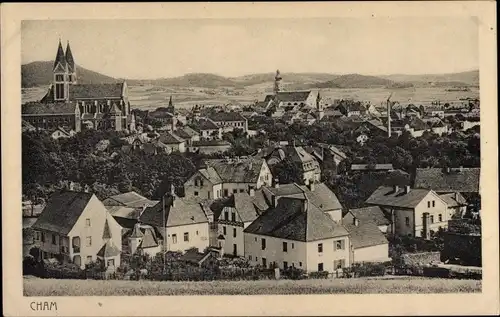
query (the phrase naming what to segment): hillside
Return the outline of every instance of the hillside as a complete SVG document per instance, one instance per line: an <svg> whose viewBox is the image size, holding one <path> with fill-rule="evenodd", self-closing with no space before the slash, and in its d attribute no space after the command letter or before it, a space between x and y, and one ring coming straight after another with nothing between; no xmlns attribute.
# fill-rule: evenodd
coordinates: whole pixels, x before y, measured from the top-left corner
<svg viewBox="0 0 500 317"><path fill-rule="evenodd" d="M24 88L47 85L51 83L53 79L53 61L41 61L39 62L34 62L27 64L21 66L21 75L22 87ZM118 81L113 78L84 68L77 65L77 80L81 83L110 83Z"/></svg>
<svg viewBox="0 0 500 317"><path fill-rule="evenodd" d="M309 85L308 84L309 88L372 88L392 86L394 82L390 80L378 77L372 76L366 76L358 74L348 74L339 76L332 80L324 82L316 83Z"/></svg>
<svg viewBox="0 0 500 317"><path fill-rule="evenodd" d="M399 74L387 75L378 76L387 79L394 81L404 81L424 84L435 83L439 83L439 86L467 86L465 85L478 86L479 84L479 70L473 70L473 71L445 74L434 74L412 75Z"/></svg>
<svg viewBox="0 0 500 317"><path fill-rule="evenodd" d="M231 87L236 87L240 86L242 87L245 86L225 77L213 74L205 73L192 73L181 76L170 78L163 78L151 80L127 80L128 83L132 85L137 84L148 84L160 86L183 87L201 87L208 88Z"/></svg>

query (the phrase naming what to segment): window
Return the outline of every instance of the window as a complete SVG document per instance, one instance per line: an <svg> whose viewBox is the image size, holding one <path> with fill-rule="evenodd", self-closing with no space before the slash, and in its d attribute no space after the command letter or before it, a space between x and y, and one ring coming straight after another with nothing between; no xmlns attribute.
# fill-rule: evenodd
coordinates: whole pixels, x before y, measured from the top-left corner
<svg viewBox="0 0 500 317"><path fill-rule="evenodd" d="M432 203L432 207L435 207L435 201L433 199Z"/></svg>
<svg viewBox="0 0 500 317"><path fill-rule="evenodd" d="M288 242L283 242L283 252L287 252L287 248L288 250L287 245L288 247L287 243Z"/></svg>
<svg viewBox="0 0 500 317"><path fill-rule="evenodd" d="M302 267L302 262L299 262L299 267Z"/></svg>
<svg viewBox="0 0 500 317"><path fill-rule="evenodd" d="M176 234L172 234L172 243L175 244L177 243L177 235Z"/></svg>
<svg viewBox="0 0 500 317"><path fill-rule="evenodd" d="M237 189L233 189L233 194L238 192L238 190Z"/></svg>
<svg viewBox="0 0 500 317"><path fill-rule="evenodd" d="M318 263L318 270L319 272L323 271L323 263Z"/></svg>
<svg viewBox="0 0 500 317"><path fill-rule="evenodd" d="M198 191L194 191L194 196L198 196L199 195Z"/></svg>
<svg viewBox="0 0 500 317"><path fill-rule="evenodd" d="M336 241L335 242L335 246L334 250L336 251L337 250L344 250L345 245L343 240L338 240ZM319 250L319 246L318 244L318 248Z"/></svg>
<svg viewBox="0 0 500 317"><path fill-rule="evenodd" d="M199 231L196 231L196 235L199 235Z"/></svg>
<svg viewBox="0 0 500 317"><path fill-rule="evenodd" d="M320 243L318 245L318 253L322 253L323 251L323 245L324 244Z"/></svg>
<svg viewBox="0 0 500 317"><path fill-rule="evenodd" d="M223 227L223 235L226 235L227 233L226 227L224 225Z"/></svg>
<svg viewBox="0 0 500 317"><path fill-rule="evenodd" d="M40 232L39 231L35 231L35 241L40 241L41 235L40 237Z"/></svg>
<svg viewBox="0 0 500 317"><path fill-rule="evenodd" d="M64 84L57 84L55 85L56 91L56 99L64 99Z"/></svg>
<svg viewBox="0 0 500 317"><path fill-rule="evenodd" d="M245 190L244 189L240 189L240 193L244 193Z"/></svg>
<svg viewBox="0 0 500 317"><path fill-rule="evenodd" d="M107 266L114 266L114 259L109 259L107 262Z"/></svg>
<svg viewBox="0 0 500 317"><path fill-rule="evenodd" d="M72 81L72 75L69 75L69 81Z"/></svg>
<svg viewBox="0 0 500 317"><path fill-rule="evenodd" d="M91 225L91 221L88 217L86 220L86 227L90 227Z"/></svg>
<svg viewBox="0 0 500 317"><path fill-rule="evenodd" d="M250 254L249 257L248 257L250 261L252 260L252 256Z"/></svg>
<svg viewBox="0 0 500 317"><path fill-rule="evenodd" d="M229 220L229 213L230 212L226 211L224 213L225 220Z"/></svg>
<svg viewBox="0 0 500 317"><path fill-rule="evenodd" d="M226 196L227 198L228 194L228 189L224 189L224 196Z"/></svg>
<svg viewBox="0 0 500 317"><path fill-rule="evenodd" d="M291 244L292 249L294 249L294 243Z"/></svg>
<svg viewBox="0 0 500 317"><path fill-rule="evenodd" d="M434 223L434 217L432 214L430 217L430 223Z"/></svg>
<svg viewBox="0 0 500 317"><path fill-rule="evenodd" d="M283 268L286 269L288 268L288 263L289 262L285 261L283 263Z"/></svg>
<svg viewBox="0 0 500 317"><path fill-rule="evenodd" d="M236 228L233 228L233 237L236 237L237 236L237 232Z"/></svg>
<svg viewBox="0 0 500 317"><path fill-rule="evenodd" d="M86 261L87 264L90 264L91 263L93 259L92 260L92 256L87 256Z"/></svg>
<svg viewBox="0 0 500 317"><path fill-rule="evenodd" d="M56 239L56 235L54 234L52 234L52 244L55 244L53 245L57 244Z"/></svg>
<svg viewBox="0 0 500 317"><path fill-rule="evenodd" d="M444 221L442 219L442 214L439 214L438 217L439 222L440 222Z"/></svg>
<svg viewBox="0 0 500 317"><path fill-rule="evenodd" d="M266 258L262 258L262 266L267 268L267 262Z"/></svg>
<svg viewBox="0 0 500 317"><path fill-rule="evenodd" d="M334 260L334 269L341 269L345 267L345 260L343 259L339 260Z"/></svg>
<svg viewBox="0 0 500 317"><path fill-rule="evenodd" d="M405 217L405 224L406 226L410 226L410 218L409 217Z"/></svg>
<svg viewBox="0 0 500 317"><path fill-rule="evenodd" d="M431 203L429 200L427 203L428 208L430 208L431 204Z"/></svg>
<svg viewBox="0 0 500 317"><path fill-rule="evenodd" d="M265 250L266 248L266 241L263 237L261 240L261 246L262 250Z"/></svg>
<svg viewBox="0 0 500 317"><path fill-rule="evenodd" d="M185 232L183 236L184 236L184 242L189 242L189 233L187 232Z"/></svg>
<svg viewBox="0 0 500 317"><path fill-rule="evenodd" d="M236 216L235 212L232 212L231 216L232 220L231 218L232 222L236 222Z"/></svg>
<svg viewBox="0 0 500 317"><path fill-rule="evenodd" d="M92 238L93 237L89 236L87 237L86 238L86 246L89 247L92 245Z"/></svg>
<svg viewBox="0 0 500 317"><path fill-rule="evenodd" d="M56 81L64 81L64 75L56 75Z"/></svg>

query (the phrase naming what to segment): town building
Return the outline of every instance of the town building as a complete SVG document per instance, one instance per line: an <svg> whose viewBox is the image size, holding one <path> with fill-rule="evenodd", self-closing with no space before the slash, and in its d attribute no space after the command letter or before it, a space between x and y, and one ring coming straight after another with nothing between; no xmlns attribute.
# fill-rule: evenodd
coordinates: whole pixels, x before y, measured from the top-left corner
<svg viewBox="0 0 500 317"><path fill-rule="evenodd" d="M301 172L300 176L304 183L307 184L313 182L320 182L321 170L320 165L317 159L306 151L305 149L299 146L291 145L293 146L281 146L275 147L269 151L262 151L255 156L259 157L263 157L267 162L269 166L272 166L286 160L299 168Z"/></svg>
<svg viewBox="0 0 500 317"><path fill-rule="evenodd" d="M305 270L306 272L321 271L333 272L351 265L351 246L348 232L342 225L334 221L324 212L311 202L306 193L300 198L284 197L274 201L273 205L262 214L244 230L244 238L245 256L252 265L259 265L265 267L278 267L283 269L294 267Z"/></svg>
<svg viewBox="0 0 500 317"><path fill-rule="evenodd" d="M241 129L245 134L248 130L248 122L246 118L242 116L239 112L218 112L209 116L210 120L212 120L218 127L222 128L222 132L231 132L235 129Z"/></svg>
<svg viewBox="0 0 500 317"><path fill-rule="evenodd" d="M204 167L200 169L184 183L184 189L186 197L198 197L206 199L217 199L223 197L227 197L235 193L242 192L248 192L251 188L258 189L263 186L270 186L272 182L272 174L267 164L264 159L244 158L237 158L235 159L221 159L207 160Z"/></svg>
<svg viewBox="0 0 500 317"><path fill-rule="evenodd" d="M32 227L34 231L36 245L40 250L43 258L57 258L64 263L73 263L83 268L89 263L96 261L98 257L105 258L105 266L119 267L119 253L122 247L121 234L121 228L98 198L89 192L61 191L54 194L49 199L45 208Z"/></svg>
<svg viewBox="0 0 500 317"><path fill-rule="evenodd" d="M178 121L176 117L173 113L168 112L166 108L162 108L154 110L148 113L145 119L145 123L154 127L155 126L161 131L168 131L172 132L177 130L177 123Z"/></svg>
<svg viewBox="0 0 500 317"><path fill-rule="evenodd" d="M214 122L210 119L206 118L200 118L196 123L197 129L199 130L201 135L201 139L212 140L216 139L217 140L223 139L222 138L222 128L220 127Z"/></svg>
<svg viewBox="0 0 500 317"><path fill-rule="evenodd" d="M22 118L35 127L49 130L61 127L78 132L85 128L102 130L111 129L118 131L127 130L135 131L135 116L131 113L128 95L128 88L126 82L101 84L86 84L78 83L77 67L68 42L65 52L60 41L53 68L53 80L46 94L40 101L27 103L22 106Z"/></svg>
<svg viewBox="0 0 500 317"><path fill-rule="evenodd" d="M413 189L408 186L401 188L397 186L390 187L386 186L381 186L366 200L366 204L373 206L379 206L390 219L392 227L390 231L398 235L421 237L429 240L432 232L437 232L440 228L446 228L448 223L449 218L448 207L445 201L434 191L427 189Z"/></svg>
<svg viewBox="0 0 500 317"><path fill-rule="evenodd" d="M354 220L357 219L363 223L370 222L375 224L378 228L380 232L385 233L390 233L390 222L384 213L382 209L378 206L369 206L355 209L351 209L344 215L343 220L344 223L354 223Z"/></svg>
<svg viewBox="0 0 500 317"><path fill-rule="evenodd" d="M157 231L160 236L154 236L156 243L163 245L157 249L168 251L178 251L183 252L192 248L197 248L202 251L209 246L209 222L213 221L212 216L206 214L200 203L176 196L172 189L169 195L163 198L160 202L153 206L146 208L140 217L140 223L146 225L156 228L156 230L148 230L153 235ZM138 243L139 240L133 240Z"/></svg>
<svg viewBox="0 0 500 317"><path fill-rule="evenodd" d="M230 142L223 140L198 140L200 141L195 141L190 145L188 146L187 151L193 153L198 153L208 155L219 153L223 153L229 151L232 146Z"/></svg>
<svg viewBox="0 0 500 317"><path fill-rule="evenodd" d="M192 147L193 143L201 141L200 140L200 133L188 126L185 126L178 128L175 133L178 136L186 141L186 146L190 147L191 145Z"/></svg>
<svg viewBox="0 0 500 317"><path fill-rule="evenodd" d="M361 220L354 214L352 212L348 212L344 218L342 223L349 233L352 250L351 259L352 263L373 262L383 262L390 261L389 254L389 243L386 237L379 229L376 223L365 218Z"/></svg>
<svg viewBox="0 0 500 317"><path fill-rule="evenodd" d="M159 138L158 136L158 141L162 143L172 150L172 152L178 152L182 153L186 152L186 144L185 140L180 137L179 136L172 132L167 131L167 132L162 133L161 132Z"/></svg>
<svg viewBox="0 0 500 317"><path fill-rule="evenodd" d="M53 132L52 131L51 137L56 140L62 138L69 138L75 135L77 133L73 130L69 130L68 132L65 128L59 127Z"/></svg>

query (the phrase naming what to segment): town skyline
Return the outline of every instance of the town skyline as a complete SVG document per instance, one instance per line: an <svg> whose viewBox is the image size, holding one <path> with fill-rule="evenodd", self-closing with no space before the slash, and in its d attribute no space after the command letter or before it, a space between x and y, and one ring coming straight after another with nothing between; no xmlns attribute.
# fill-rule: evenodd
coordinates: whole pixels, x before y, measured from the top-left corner
<svg viewBox="0 0 500 317"><path fill-rule="evenodd" d="M137 79L151 79L175 77L193 73L208 73L228 77L233 77L272 72L277 69L290 73L315 73L379 75L405 74L409 75L457 73L479 69L478 58L478 37L476 20L468 18L401 18L383 19L338 18L334 19L305 19L301 20L283 19L209 20L136 20L100 21L96 20L58 21L22 21L22 64L38 61L54 61L54 46L60 39L65 47L68 40L75 55L76 65L116 78ZM140 63L127 63L126 70L119 61L140 61ZM308 64L299 63L307 58ZM167 37L170 41L157 41ZM297 47L297 40L304 44ZM374 31L384 35L375 36ZM423 34L433 34L433 36L420 36ZM131 48L129 43L137 43Z"/></svg>

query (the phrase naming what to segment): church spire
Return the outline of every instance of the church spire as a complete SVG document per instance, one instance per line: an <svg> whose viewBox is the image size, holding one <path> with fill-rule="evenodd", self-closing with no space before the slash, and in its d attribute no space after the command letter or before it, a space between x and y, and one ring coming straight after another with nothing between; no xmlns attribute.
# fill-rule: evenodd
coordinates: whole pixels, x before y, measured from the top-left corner
<svg viewBox="0 0 500 317"><path fill-rule="evenodd" d="M280 83L282 79L281 75L279 70L276 71L274 86L274 92L277 96L277 93L281 90Z"/></svg>
<svg viewBox="0 0 500 317"><path fill-rule="evenodd" d="M66 50L65 59L68 64L68 67L70 72L74 72L75 68L75 64L73 56L71 50L70 45L68 40Z"/></svg>
<svg viewBox="0 0 500 317"><path fill-rule="evenodd" d="M66 66L66 59L61 42L60 38L57 52L55 60L53 69L55 70L58 64L59 62L63 68L64 67Z"/></svg>

